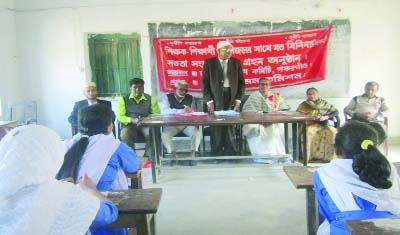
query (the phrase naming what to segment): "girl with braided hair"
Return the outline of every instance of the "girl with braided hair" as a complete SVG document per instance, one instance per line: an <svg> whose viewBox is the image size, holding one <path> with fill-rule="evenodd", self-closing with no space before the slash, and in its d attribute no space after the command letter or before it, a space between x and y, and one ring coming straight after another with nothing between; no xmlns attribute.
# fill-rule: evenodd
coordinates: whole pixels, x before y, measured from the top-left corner
<svg viewBox="0 0 400 235"><path fill-rule="evenodd" d="M384 131L380 125L370 126L364 123L356 121L351 121L341 127L335 138L335 150L338 159L334 160L320 168L315 172L313 178L315 191L319 206L319 210L326 220L320 226L318 230L318 234L350 234L343 224L347 220L355 220L377 218L392 218L400 216L400 179L396 169L378 149L376 146L383 142L385 136Z"/></svg>
<svg viewBox="0 0 400 235"><path fill-rule="evenodd" d="M64 141L65 152L64 161L55 178L60 179L72 178L73 182L78 183L80 178L85 174L93 181L96 186L97 190L121 190L128 189L127 179L124 172L133 173L137 171L139 167L139 161L133 150L126 144L114 138L112 132L113 128L112 119L112 110L108 107L100 104L96 104L80 109L78 116L79 133L75 135L72 139ZM121 235L128 234L127 229L97 229L90 229L92 235L98 235L105 234L112 235L116 234Z"/></svg>

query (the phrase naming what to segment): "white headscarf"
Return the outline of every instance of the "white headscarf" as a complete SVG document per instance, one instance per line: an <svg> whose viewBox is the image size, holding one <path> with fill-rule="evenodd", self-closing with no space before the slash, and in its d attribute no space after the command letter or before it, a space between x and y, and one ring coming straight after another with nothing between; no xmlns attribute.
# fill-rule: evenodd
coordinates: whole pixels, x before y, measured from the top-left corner
<svg viewBox="0 0 400 235"><path fill-rule="evenodd" d="M63 161L63 147L60 137L53 131L47 127L35 125L29 125L16 128L9 132L0 142L0 234L18 235L23 234L33 234L48 235L52 234L79 235L85 234L96 215L100 205L100 200L82 190L76 185L66 182L56 181L55 176Z"/></svg>

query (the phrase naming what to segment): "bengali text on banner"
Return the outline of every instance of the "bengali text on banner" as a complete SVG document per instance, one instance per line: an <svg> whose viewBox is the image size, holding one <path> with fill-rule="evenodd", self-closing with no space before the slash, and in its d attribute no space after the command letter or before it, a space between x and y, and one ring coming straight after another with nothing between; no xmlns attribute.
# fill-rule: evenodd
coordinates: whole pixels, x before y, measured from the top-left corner
<svg viewBox="0 0 400 235"><path fill-rule="evenodd" d="M327 27L302 30L256 34L221 36L187 37L159 38L154 38L154 45L156 57L157 71L158 79L161 91L165 92L169 92L173 91L173 86L176 80L186 80L189 84L189 91L194 92L201 92L202 84L202 71L204 60L208 58L217 56L216 44L222 40L228 40L233 46L233 57L240 59L242 65L246 86L246 90L257 90L259 78L266 77L271 80L272 88L284 87L323 80L325 79L325 68L328 43L330 33L332 26Z"/></svg>

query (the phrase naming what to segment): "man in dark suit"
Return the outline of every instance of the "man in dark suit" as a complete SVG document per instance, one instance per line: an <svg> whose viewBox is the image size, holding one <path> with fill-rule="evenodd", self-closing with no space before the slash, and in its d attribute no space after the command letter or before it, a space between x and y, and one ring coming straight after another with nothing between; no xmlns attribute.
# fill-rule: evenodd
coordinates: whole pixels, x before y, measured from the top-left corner
<svg viewBox="0 0 400 235"><path fill-rule="evenodd" d="M203 93L204 100L207 104L207 108L210 114L220 110L232 110L237 111L240 106L242 96L244 92L245 84L240 60L231 57L233 48L229 41L220 41L217 45L218 56L205 60L202 73ZM213 126L211 129L211 149L214 155L226 155L235 154L236 150L234 143L235 134L233 126Z"/></svg>
<svg viewBox="0 0 400 235"><path fill-rule="evenodd" d="M111 102L109 101L97 99L97 91L96 84L93 82L87 82L84 87L84 95L87 99L79 101L74 104L73 110L68 118L69 123L71 124L72 130L72 134L74 135L79 132L78 125L78 113L80 109L94 104L102 104L112 109ZM113 123L115 120L115 115L113 112ZM113 131L115 137L115 127Z"/></svg>

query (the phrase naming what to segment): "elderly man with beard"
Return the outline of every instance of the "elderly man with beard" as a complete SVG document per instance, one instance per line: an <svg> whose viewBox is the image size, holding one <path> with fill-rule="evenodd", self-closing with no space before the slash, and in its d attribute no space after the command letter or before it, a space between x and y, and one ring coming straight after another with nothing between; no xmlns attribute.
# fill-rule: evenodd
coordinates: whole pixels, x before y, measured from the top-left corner
<svg viewBox="0 0 400 235"><path fill-rule="evenodd" d="M104 105L111 109L112 109L112 106L110 101L98 99L97 96L98 94L96 84L93 82L86 82L84 86L84 88L83 93L86 98L86 99L79 101L74 104L73 110L68 118L69 123L71 124L72 130L72 134L74 135L79 132L78 125L78 114L79 110L85 107L88 107L89 105L100 104ZM115 115L113 111L112 113L112 122L116 121L115 120ZM115 131L114 133L113 131L114 135L115 137Z"/></svg>
<svg viewBox="0 0 400 235"><path fill-rule="evenodd" d="M174 89L174 93L168 93L160 104L161 114L170 114L191 113L196 111L196 106L195 99L191 94L187 94L188 88L188 82L181 80L175 81ZM201 135L200 129L194 126L168 126L164 128L162 135L162 140L166 148L168 153L172 153L174 158L173 165L175 164L178 157L175 148L173 144L172 138L181 132L190 137L191 141L191 152L190 156L192 160L190 161L190 165L196 165L196 161L194 161L195 153L200 145Z"/></svg>

